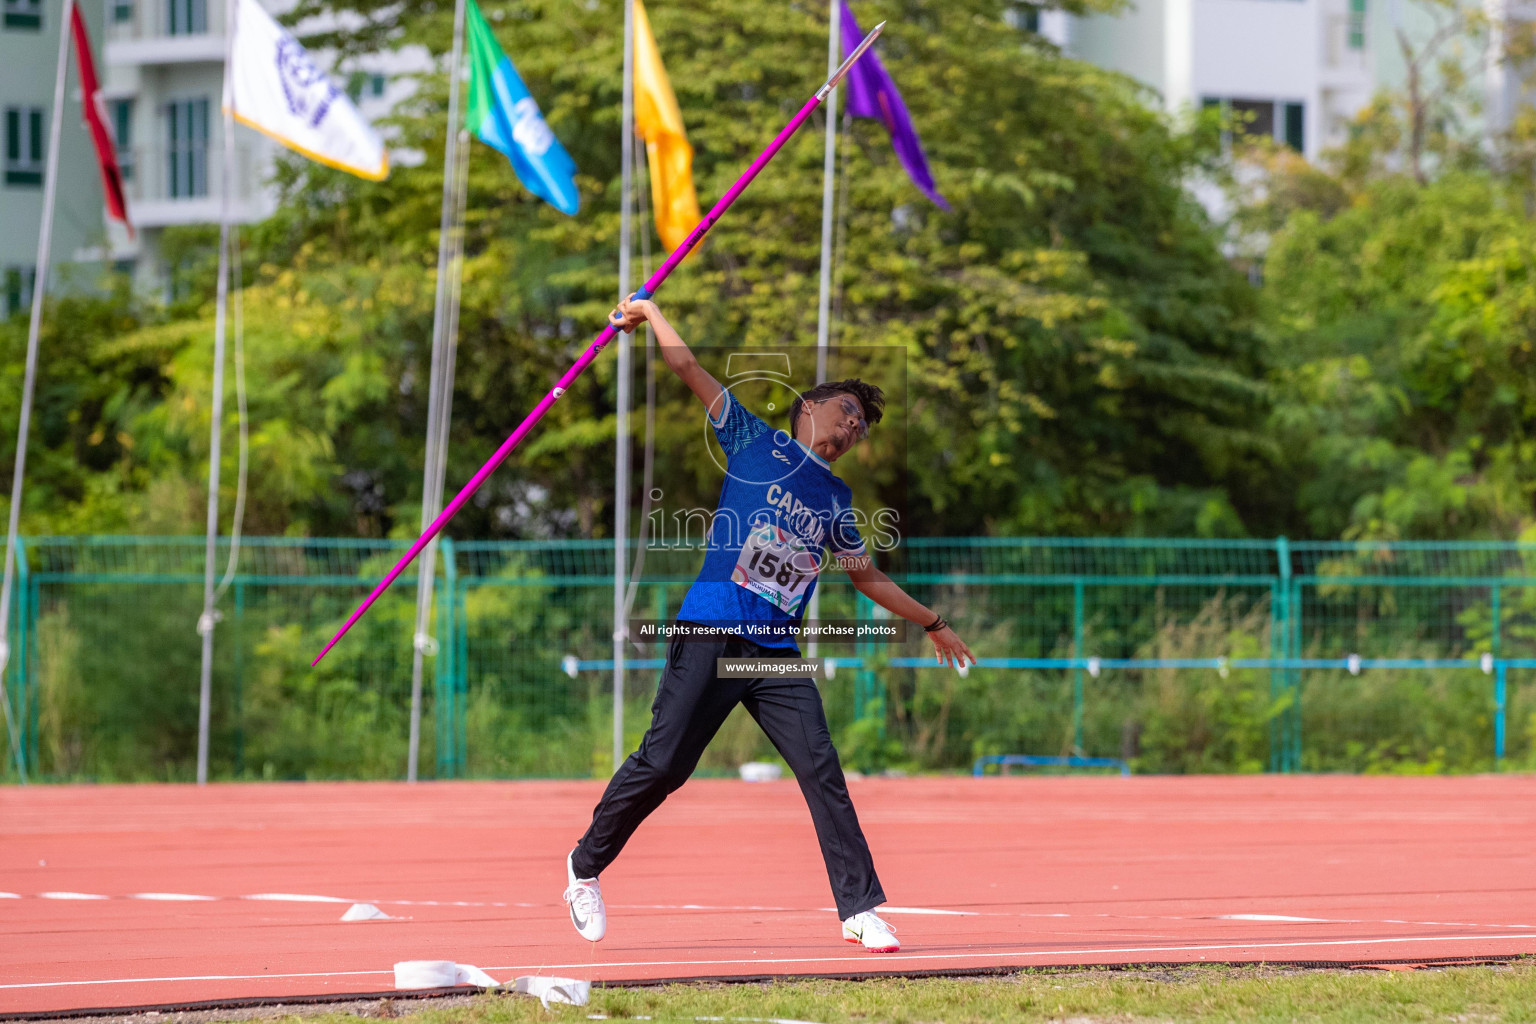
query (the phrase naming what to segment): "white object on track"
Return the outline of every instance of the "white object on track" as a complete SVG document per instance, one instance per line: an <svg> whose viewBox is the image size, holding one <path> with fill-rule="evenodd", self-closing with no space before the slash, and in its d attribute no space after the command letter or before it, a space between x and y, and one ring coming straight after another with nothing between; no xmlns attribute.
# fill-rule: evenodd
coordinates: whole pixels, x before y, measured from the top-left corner
<svg viewBox="0 0 1536 1024"><path fill-rule="evenodd" d="M778 780L782 774L782 768L778 764L763 762L747 762L739 766L740 777L746 782L766 782Z"/></svg>
<svg viewBox="0 0 1536 1024"><path fill-rule="evenodd" d="M590 982L585 980L543 976L521 976L516 978L512 984L512 991L537 997L546 1008L553 1003L561 1003L574 1005L587 1005L590 994Z"/></svg>
<svg viewBox="0 0 1536 1024"><path fill-rule="evenodd" d="M396 920L398 919L381 910L376 906L370 903L354 903L339 919L344 922L350 922L380 920Z"/></svg>
<svg viewBox="0 0 1536 1024"><path fill-rule="evenodd" d="M395 988L401 990L443 988L469 985L485 988L498 987L498 982L476 966L444 961L419 960L398 962L394 965Z"/></svg>

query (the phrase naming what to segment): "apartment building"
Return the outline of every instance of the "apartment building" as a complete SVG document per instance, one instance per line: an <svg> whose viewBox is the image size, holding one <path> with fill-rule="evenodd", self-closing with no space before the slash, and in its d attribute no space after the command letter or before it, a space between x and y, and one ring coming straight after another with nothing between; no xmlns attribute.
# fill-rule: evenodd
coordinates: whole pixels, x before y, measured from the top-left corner
<svg viewBox="0 0 1536 1024"><path fill-rule="evenodd" d="M1133 0L1121 14L1078 17L1021 2L1012 12L1016 25L1048 37L1074 56L1139 78L1168 110L1216 106L1248 115L1249 130L1265 133L1311 158L1344 139L1350 120L1379 85L1400 86L1406 74L1396 35L1423 36L1434 24L1416 0ZM94 158L78 113L79 94L73 67L65 113L51 281L88 286L106 268L130 271L141 288L153 294L173 278L160 244L167 227L217 222L224 155L219 105L223 73L225 0L79 0L96 44L109 119L116 134L136 237L103 217ZM29 304L42 192L43 156L63 0L0 0L0 105L6 131L3 178L0 182L0 317ZM379 55L337 73L369 119L380 118L414 89L411 73L429 66L430 55L418 49ZM276 200L268 184L278 146L257 132L235 126L231 202L235 221L246 224L271 214ZM1508 117L1516 87L1489 73L1490 112ZM1497 16L1515 0L1477 0ZM293 0L260 0L275 15L291 7Z"/></svg>
<svg viewBox="0 0 1536 1024"><path fill-rule="evenodd" d="M1248 115L1249 131L1266 134L1311 158L1344 138L1350 119L1369 99L1375 87L1380 40L1368 2L1380 7L1380 0L1137 0L1122 14L1068 19L1057 41L1076 57L1125 73L1149 85L1169 110L1215 106Z"/></svg>
<svg viewBox="0 0 1536 1024"><path fill-rule="evenodd" d="M79 115L77 77L72 63L62 139L50 287L93 287L106 269L130 273L141 291L163 294L173 277L160 244L167 228L219 222L224 155L222 103L226 0L79 0L95 45L107 117L115 136L135 235L105 217L94 153ZM6 127L4 179L0 179L0 317L29 304L42 199L42 174L63 0L0 0L0 102ZM231 169L231 213L235 223L255 222L273 212L277 199L268 183L281 147L262 134L236 124ZM425 51L406 51L357 62L338 76L369 119L381 117L415 88L408 73L428 65ZM291 7L294 0L261 0L276 15Z"/></svg>
<svg viewBox="0 0 1536 1024"><path fill-rule="evenodd" d="M64 0L0 0L0 119L5 127L0 169L0 319L30 308L44 187L45 161L54 91L56 61ZM77 256L103 244L100 181L91 144L80 118L78 77L71 65L64 111L53 235L53 280L88 281L96 276L100 265L78 265ZM89 30L98 40L102 32L101 3L96 0L81 7Z"/></svg>
<svg viewBox="0 0 1536 1024"><path fill-rule="evenodd" d="M129 239L121 225L108 225L109 246L113 259L132 266L140 287L161 288L171 275L159 243L165 229L176 226L218 222L225 155L220 105L224 70L226 0L106 0L105 93L115 132L137 239ZM230 210L234 223L251 223L274 211L277 199L269 183L280 147L269 138L242 125L234 125ZM403 72L425 68L429 59L424 51L409 51L367 59L337 75L367 118L381 117L413 90L414 84ZM276 15L293 7L293 0L262 0L262 5ZM327 55L316 53L316 60L326 64Z"/></svg>
<svg viewBox="0 0 1536 1024"><path fill-rule="evenodd" d="M134 265L136 281L145 286L165 278L159 242L166 227L218 222L222 201L220 186L224 169L223 123L220 111L225 41L225 5L222 0L105 0L104 97L116 140L135 238L115 223L108 227L109 249L114 259ZM230 200L232 219L241 224L270 215L275 202L263 184L270 172L273 148L268 140L243 126L235 126Z"/></svg>

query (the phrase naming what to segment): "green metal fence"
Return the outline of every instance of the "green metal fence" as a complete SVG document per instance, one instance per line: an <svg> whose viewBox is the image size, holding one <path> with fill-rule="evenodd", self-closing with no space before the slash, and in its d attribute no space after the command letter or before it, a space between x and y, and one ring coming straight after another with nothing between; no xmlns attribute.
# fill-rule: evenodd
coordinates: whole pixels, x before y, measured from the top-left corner
<svg viewBox="0 0 1536 1024"><path fill-rule="evenodd" d="M1124 757L1142 771L1475 770L1530 761L1536 721L1520 686L1536 666L1536 545L1094 539L914 539L878 558L882 567L953 621L983 661L964 675L931 666L920 630L903 645L824 646L836 669L821 686L844 761L861 770L963 768L983 754L1071 754ZM5 688L16 714L17 744L35 778L189 779L194 761L202 538L67 537L27 539L22 548ZM222 778L394 778L405 773L415 580L404 576L315 671L308 661L402 549L405 542L247 537L219 610L211 772ZM442 777L604 776L611 768L612 542L444 542L439 563L423 741L423 775ZM649 550L634 616L664 620L674 614L699 564L696 551ZM631 646L624 704L626 737L632 746L645 728L661 650ZM773 752L747 719L729 721L700 770L722 772ZM823 618L872 618L878 611L840 576L823 581ZM0 778L17 777L9 755Z"/></svg>

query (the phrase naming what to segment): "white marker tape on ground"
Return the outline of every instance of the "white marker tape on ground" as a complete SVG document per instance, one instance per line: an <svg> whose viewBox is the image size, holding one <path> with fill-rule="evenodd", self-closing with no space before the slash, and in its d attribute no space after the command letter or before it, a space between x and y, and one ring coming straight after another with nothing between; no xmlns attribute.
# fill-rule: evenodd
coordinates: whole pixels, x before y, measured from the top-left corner
<svg viewBox="0 0 1536 1024"><path fill-rule="evenodd" d="M333 903L354 903L354 900L345 898L317 895L278 893L263 893L242 896L241 899L257 901L296 902Z"/></svg>
<svg viewBox="0 0 1536 1024"><path fill-rule="evenodd" d="M398 962L394 965L394 987L398 990L412 990L445 988L468 985L484 988L498 987L499 983L484 971L474 965L460 964L450 961L417 960Z"/></svg>
<svg viewBox="0 0 1536 1024"><path fill-rule="evenodd" d="M110 898L104 895L85 893L61 891L45 892L39 894L39 898L57 900L106 900Z"/></svg>
<svg viewBox="0 0 1536 1024"><path fill-rule="evenodd" d="M1084 918L1135 921L1223 920L1282 923L1317 923L1363 925L1385 924L1427 927L1481 928L1499 930L1536 929L1536 924L1384 919L1339 919L1270 914L1178 915L1100 913L1088 914L997 911L977 912L933 908L884 906L876 909L877 913L900 915L967 916L1010 918ZM799 913L836 913L835 908L819 908L751 905L653 904L609 904L613 910L667 910ZM115 898L164 902L214 902L226 897L177 893L134 893L124 897L72 892L44 892L35 897L54 900L107 900ZM413 900L375 898L367 901L376 906L405 906L538 909L558 905L544 902ZM355 899L313 894L259 893L234 898L257 901L307 903L359 903ZM0 891L0 899L25 899L25 895Z"/></svg>
<svg viewBox="0 0 1536 1024"><path fill-rule="evenodd" d="M217 901L217 897L202 895L175 893L146 892L130 894L127 898L137 900L174 902L179 901L200 902Z"/></svg>
<svg viewBox="0 0 1536 1024"><path fill-rule="evenodd" d="M1233 914L1229 915L1217 915L1214 919L1227 920L1281 922L1332 923L1337 923L1324 919L1279 915L1253 914Z"/></svg>
<svg viewBox="0 0 1536 1024"><path fill-rule="evenodd" d="M1536 929L1536 924L1384 919L1380 920L1319 918L1269 914L1184 915L1095 913L1086 914L1023 912L976 912L933 908L884 906L876 909L878 913L901 914L1027 918L1065 918L1080 917L1122 920L1228 920L1285 923L1374 924L1395 924L1428 927L1461 927L1503 929ZM610 904L611 909L632 910L676 910L802 913L836 913L835 908L818 908L751 905L660 904ZM555 905L544 902L469 901L461 900L412 900L375 898L369 901L374 905L536 909ZM264 893L236 897L247 900L310 903L355 903L356 899L312 894ZM152 901L218 901L224 897L175 893L134 893L122 898ZM105 900L119 897L82 893L51 892L38 894L39 899ZM21 894L0 892L0 899L23 899Z"/></svg>
<svg viewBox="0 0 1536 1024"><path fill-rule="evenodd" d="M1271 950L1280 949L1386 946L1413 943L1447 943L1531 940L1530 933L1498 935L1451 935L1253 943L1051 949L1027 951L953 954L898 954L821 957L615 962L596 964L590 962L561 964L496 966L485 970L503 972L636 967L709 967L734 965L757 966L768 964L862 964L874 971L894 963L943 961L1008 960L1078 956ZM366 976L392 973L384 970L323 972L128 978L0 984L0 990L72 987L143 983Z"/></svg>
<svg viewBox="0 0 1536 1024"><path fill-rule="evenodd" d="M158 983L200 981L251 980L262 978L322 978L379 975L389 975L390 971L369 970L363 971L310 972L285 974L212 975L192 976L173 976L150 978L124 978L47 982L0 984L0 990L11 989L53 988L145 983Z"/></svg>

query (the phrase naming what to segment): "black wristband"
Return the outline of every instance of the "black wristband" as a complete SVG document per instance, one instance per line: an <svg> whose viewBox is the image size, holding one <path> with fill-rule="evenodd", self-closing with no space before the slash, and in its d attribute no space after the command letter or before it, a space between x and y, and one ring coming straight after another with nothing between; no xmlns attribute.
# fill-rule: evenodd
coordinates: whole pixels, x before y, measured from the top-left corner
<svg viewBox="0 0 1536 1024"><path fill-rule="evenodd" d="M930 633L946 628L948 625L947 621L940 614L931 625L924 627L924 631Z"/></svg>

